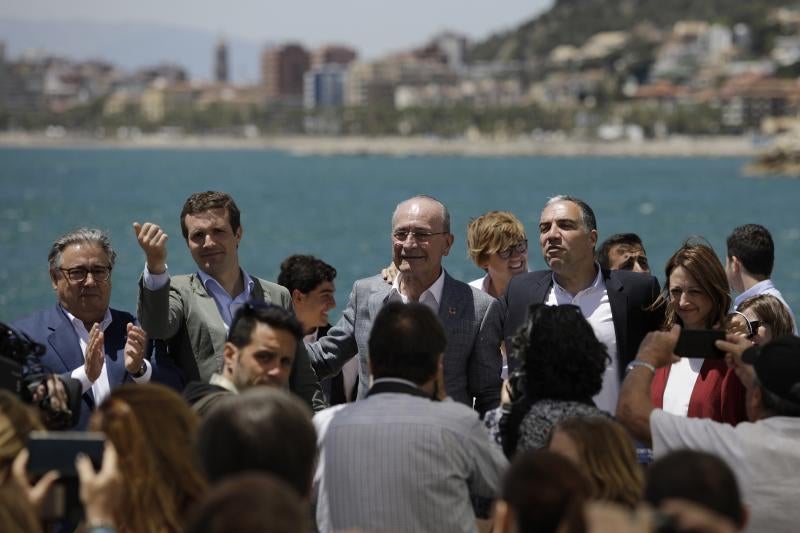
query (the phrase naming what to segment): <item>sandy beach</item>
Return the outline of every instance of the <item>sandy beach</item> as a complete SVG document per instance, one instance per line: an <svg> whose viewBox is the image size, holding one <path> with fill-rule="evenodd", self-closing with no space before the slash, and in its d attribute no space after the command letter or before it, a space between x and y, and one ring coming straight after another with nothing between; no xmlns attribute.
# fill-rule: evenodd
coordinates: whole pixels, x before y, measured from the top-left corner
<svg viewBox="0 0 800 533"><path fill-rule="evenodd" d="M400 157L424 155L450 155L484 157L532 156L687 157L745 157L757 155L763 148L754 146L750 137L742 136L693 137L675 136L659 140L625 141L585 141L550 137L534 138L530 137L510 139L446 139L431 137L345 137L287 136L242 138L234 137L163 134L151 134L125 138L98 137L69 134L58 136L43 133L3 132L0 136L0 147L42 147L162 149L198 149L203 150L224 149L280 150L299 155L387 155Z"/></svg>

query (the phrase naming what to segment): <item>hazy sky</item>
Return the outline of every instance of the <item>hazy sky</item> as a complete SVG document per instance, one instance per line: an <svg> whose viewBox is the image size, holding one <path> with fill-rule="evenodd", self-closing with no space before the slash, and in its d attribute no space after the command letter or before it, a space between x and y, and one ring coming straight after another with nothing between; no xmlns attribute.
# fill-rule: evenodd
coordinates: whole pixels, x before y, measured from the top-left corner
<svg viewBox="0 0 800 533"><path fill-rule="evenodd" d="M0 17L55 20L74 19L121 22L134 20L179 25L213 31L229 37L236 36L260 42L278 42L290 39L299 40L312 47L329 42L344 42L356 47L363 56L370 57L420 44L437 32L444 29L456 30L474 38L481 38L516 25L530 18L552 4L553 0L285 0L230 0L213 2L201 0L142 0L121 2L105 0L3 0L0 4Z"/></svg>

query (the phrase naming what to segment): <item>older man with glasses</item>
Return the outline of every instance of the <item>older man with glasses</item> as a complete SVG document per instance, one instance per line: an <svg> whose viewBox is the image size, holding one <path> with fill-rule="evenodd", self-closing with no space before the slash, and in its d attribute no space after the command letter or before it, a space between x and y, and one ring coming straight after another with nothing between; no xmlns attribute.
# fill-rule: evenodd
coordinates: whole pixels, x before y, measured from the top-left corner
<svg viewBox="0 0 800 533"><path fill-rule="evenodd" d="M110 308L111 280L116 254L107 235L102 230L82 228L66 234L56 240L51 247L48 257L51 282L57 298L56 304L17 321L12 326L47 348L41 359L43 365L53 371L79 380L82 386L82 407L80 416L76 417L78 430L86 427L90 413L110 392L112 388L129 381L141 383L150 381L154 368L145 356L149 352L146 334L130 313Z"/></svg>
<svg viewBox="0 0 800 533"><path fill-rule="evenodd" d="M393 213L391 239L394 265L399 272L390 286L380 275L356 281L342 317L326 336L307 346L315 369L320 378L335 375L347 361L358 355L359 364L359 399L364 398L370 387L367 343L374 319L385 304L392 301L422 303L433 309L444 326L447 342L443 360L445 394L455 400L474 407L481 413L499 405L501 360L497 346L484 351L480 350L478 340L492 297L450 277L442 266L442 259L448 255L454 239L450 231L450 215L444 204L429 196L416 196L400 203Z"/></svg>

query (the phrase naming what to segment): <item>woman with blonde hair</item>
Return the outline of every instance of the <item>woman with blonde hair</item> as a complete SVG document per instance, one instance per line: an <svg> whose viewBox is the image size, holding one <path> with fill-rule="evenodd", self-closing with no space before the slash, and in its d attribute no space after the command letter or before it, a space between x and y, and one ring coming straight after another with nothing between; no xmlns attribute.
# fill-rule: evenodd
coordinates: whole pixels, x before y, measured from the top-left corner
<svg viewBox="0 0 800 533"><path fill-rule="evenodd" d="M166 387L154 384L128 384L114 389L93 415L90 421L90 429L104 432L119 454L119 469L125 482L119 513L115 521L121 532L158 533L183 531L188 509L204 495L208 484L197 467L194 452L199 420L178 394Z"/></svg>
<svg viewBox="0 0 800 533"><path fill-rule="evenodd" d="M503 295L512 277L528 271L527 240L523 225L512 213L504 211L490 211L470 221L467 228L467 248L470 259L480 268L485 271L486 275L469 283L472 286L497 298Z"/></svg>
<svg viewBox="0 0 800 533"><path fill-rule="evenodd" d="M633 509L640 499L643 485L643 472L637 462L634 443L623 427L616 422L605 417L585 416L565 419L555 425L549 439L548 450L564 455L580 468L591 482L593 499L605 500L615 502Z"/></svg>
<svg viewBox="0 0 800 533"><path fill-rule="evenodd" d="M666 279L663 292L651 307L665 306L664 330L670 330L676 323L686 330L699 329L719 329L724 326L731 301L728 280L723 267L713 249L705 243L687 240L668 260L665 269ZM735 424L747 419L745 408L745 390L740 380L728 366L723 358L704 358L682 357L678 362L656 370L651 387L651 394L654 406L676 415L708 419Z"/></svg>
<svg viewBox="0 0 800 533"><path fill-rule="evenodd" d="M777 297L767 294L762 294L748 298L740 303L738 310L733 312L729 317L730 322L728 328L730 332L743 334L755 344L759 345L764 344L777 337L794 334L794 323L791 315L784 304Z"/></svg>

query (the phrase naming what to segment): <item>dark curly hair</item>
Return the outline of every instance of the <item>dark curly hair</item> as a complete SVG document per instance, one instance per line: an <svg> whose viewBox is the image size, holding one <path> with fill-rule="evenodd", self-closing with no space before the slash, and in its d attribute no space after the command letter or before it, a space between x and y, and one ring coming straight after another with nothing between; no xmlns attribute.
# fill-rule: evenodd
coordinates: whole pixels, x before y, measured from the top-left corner
<svg viewBox="0 0 800 533"><path fill-rule="evenodd" d="M592 404L592 397L601 390L604 371L610 360L606 346L598 340L591 326L582 315L580 308L574 305L549 306L544 304L532 304L529 309L527 320L514 337L510 356L520 361L519 369L511 376L511 412L501 422L500 432L504 450L509 457L514 453L519 435L519 426L533 403L544 399L576 401Z"/></svg>
<svg viewBox="0 0 800 533"><path fill-rule="evenodd" d="M517 396L524 395L532 402L542 399L567 400L588 400L600 391L602 384L602 376L609 361L607 347L597 339L591 326L582 315L580 308L574 305L549 306L542 304L530 305L527 321L512 340L511 357L519 358L521 374L525 377L517 381Z"/></svg>

